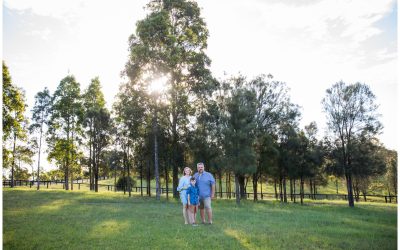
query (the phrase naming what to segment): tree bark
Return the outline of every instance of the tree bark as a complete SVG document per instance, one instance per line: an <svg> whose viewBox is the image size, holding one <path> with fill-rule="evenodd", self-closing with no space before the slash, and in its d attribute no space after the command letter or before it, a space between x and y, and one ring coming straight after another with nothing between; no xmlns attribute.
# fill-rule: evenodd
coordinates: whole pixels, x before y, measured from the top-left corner
<svg viewBox="0 0 400 250"><path fill-rule="evenodd" d="M313 183L314 197L315 201L316 200L317 194L316 182L314 179Z"/></svg>
<svg viewBox="0 0 400 250"><path fill-rule="evenodd" d="M93 166L92 151L93 144L92 141L92 135L91 128L89 134L90 132L89 145L89 184L90 190L93 190L92 171Z"/></svg>
<svg viewBox="0 0 400 250"><path fill-rule="evenodd" d="M69 190L69 166L70 162L69 160L70 154L69 146L70 140L70 122L68 118L67 120L67 137L68 149L66 153L67 158L66 156L65 173L65 190Z"/></svg>
<svg viewBox="0 0 400 250"><path fill-rule="evenodd" d="M74 145L74 122L72 125L72 129L71 142L72 148ZM70 169L71 175L71 190L73 190L73 163ZM71 158L72 162L74 160L73 151L71 151Z"/></svg>
<svg viewBox="0 0 400 250"><path fill-rule="evenodd" d="M173 165L172 163L173 171L173 197L176 198L179 196L177 191L178 181L178 144L177 123L177 109L176 105L177 101L176 99L176 95L175 91L172 95L172 100L175 104L172 108L172 148L173 154L172 152L173 158Z"/></svg>
<svg viewBox="0 0 400 250"><path fill-rule="evenodd" d="M124 196L126 193L126 168L125 157L125 153L123 156L123 187L122 187L124 192ZM124 145L122 145L122 146L124 150Z"/></svg>
<svg viewBox="0 0 400 250"><path fill-rule="evenodd" d="M336 177L336 192L338 195L338 181Z"/></svg>
<svg viewBox="0 0 400 250"><path fill-rule="evenodd" d="M235 174L235 188L236 200L236 204L239 205L240 205L240 189L239 178L237 174Z"/></svg>
<svg viewBox="0 0 400 250"><path fill-rule="evenodd" d="M14 186L14 174L15 168L14 170L15 165L15 161L16 147L16 136L17 138L15 131L14 132L13 149L13 159L12 163L11 178L11 188L15 187Z"/></svg>
<svg viewBox="0 0 400 250"><path fill-rule="evenodd" d="M37 190L41 189L40 188L40 167L41 151L42 140L43 128L43 122L41 124L41 125L39 141L39 145L38 160L37 177ZM43 121L43 112L42 114L42 121Z"/></svg>
<svg viewBox="0 0 400 250"><path fill-rule="evenodd" d="M261 198L263 201L263 183L262 174L260 174L260 188Z"/></svg>
<svg viewBox="0 0 400 250"><path fill-rule="evenodd" d="M154 142L154 172L156 184L156 199L159 200L160 200L160 187L159 168L158 150L157 125L157 110L155 110L154 122L153 124Z"/></svg>
<svg viewBox="0 0 400 250"><path fill-rule="evenodd" d="M226 176L226 194L227 198L229 198L230 200L231 196L230 191L231 193L230 186L230 173L227 173Z"/></svg>
<svg viewBox="0 0 400 250"><path fill-rule="evenodd" d="M141 196L143 196L143 162L140 167L140 184Z"/></svg>
<svg viewBox="0 0 400 250"><path fill-rule="evenodd" d="M116 192L116 184L117 182L116 177L117 175L116 170L116 166L114 166L114 192Z"/></svg>
<svg viewBox="0 0 400 250"><path fill-rule="evenodd" d="M169 197L169 187L168 189L169 184L169 180L168 180L169 178L167 166L167 164L165 164L165 169L164 167L165 173L166 189L166 198L168 201Z"/></svg>
<svg viewBox="0 0 400 250"><path fill-rule="evenodd" d="M246 176L242 175L235 174L235 181L237 176L239 186L240 194L240 198L243 199L247 199L247 197L245 193L245 177Z"/></svg>
<svg viewBox="0 0 400 250"><path fill-rule="evenodd" d="M296 203L296 179L293 179L293 189L294 197L293 202Z"/></svg>
<svg viewBox="0 0 400 250"><path fill-rule="evenodd" d="M98 192L98 188L99 172L99 157L100 157L99 155L98 148L94 147L95 157L95 192Z"/></svg>
<svg viewBox="0 0 400 250"><path fill-rule="evenodd" d="M258 201L258 193L257 195L258 190L257 185L258 187L258 174L257 172L253 174L253 188L254 196L253 200L256 201Z"/></svg>
<svg viewBox="0 0 400 250"><path fill-rule="evenodd" d="M129 150L129 146L126 152L124 152L126 160L127 167L127 171L128 179L127 177L128 187L128 192L130 198L131 196L131 188L132 190L131 186L130 171L130 166L128 158Z"/></svg>
<svg viewBox="0 0 400 250"><path fill-rule="evenodd" d="M148 165L147 178L147 194L150 198L151 196L151 176L150 167L150 163L148 159L148 163L147 161Z"/></svg>
<svg viewBox="0 0 400 250"><path fill-rule="evenodd" d="M223 175L222 177L222 172L220 169L219 174L219 178L220 176L219 181L219 186L220 198L222 198L222 181Z"/></svg>
<svg viewBox="0 0 400 250"><path fill-rule="evenodd" d="M284 199L284 203L287 203L287 198L286 183L286 179L287 178L283 177L283 187Z"/></svg>
<svg viewBox="0 0 400 250"><path fill-rule="evenodd" d="M352 181L351 174L348 173L345 175L346 179L348 195L348 199L349 205L350 207L354 207L354 201L352 185Z"/></svg>
<svg viewBox="0 0 400 250"><path fill-rule="evenodd" d="M300 183L300 193L301 205L303 205L304 193L304 181L303 176L301 176Z"/></svg>

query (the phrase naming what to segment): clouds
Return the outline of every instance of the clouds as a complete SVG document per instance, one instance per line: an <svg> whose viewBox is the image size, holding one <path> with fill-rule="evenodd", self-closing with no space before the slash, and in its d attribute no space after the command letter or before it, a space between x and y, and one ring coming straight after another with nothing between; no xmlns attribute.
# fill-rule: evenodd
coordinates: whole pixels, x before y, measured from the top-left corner
<svg viewBox="0 0 400 250"><path fill-rule="evenodd" d="M223 43L236 52L254 55L262 55L265 63L271 57L280 63L281 57L300 62L306 53L308 59L310 55L326 63L331 62L341 63L351 61L359 64L365 61L369 61L374 55L369 52L376 50L382 51L380 47L363 46L367 40L382 33L382 28L378 28L374 24L393 9L395 2L390 0L377 1L301 1L304 5L293 4L283 1L219 1L211 4L208 0L199 1L208 25L211 33L210 42L210 47L215 43L219 45ZM384 27L392 30L396 27ZM223 55L229 57L228 52Z"/></svg>
<svg viewBox="0 0 400 250"><path fill-rule="evenodd" d="M38 16L43 16L50 17L62 20L68 24L78 17L81 9L84 5L84 1L80 0L61 1L43 0L38 1L22 0L5 0L4 4L7 8L20 11L29 11Z"/></svg>
<svg viewBox="0 0 400 250"><path fill-rule="evenodd" d="M240 72L250 77L263 73L271 73L278 80L287 82L291 90L292 101L302 106L302 126L316 120L320 129L325 128L325 118L320 104L326 89L336 82L342 80L348 83L363 82L369 84L377 96L377 102L382 104L379 111L383 114L382 120L386 128L382 137L385 143L389 143L391 148L396 146L392 139L396 133L395 124L392 114L396 112L395 108L397 76L396 72L397 48L396 36L389 35L397 30L396 19L390 16L396 15L396 2L391 0L377 1L257 1L222 0L216 1L200 0L199 5L204 8L202 12L210 31L208 54L212 60L213 73L223 78L223 73L234 74Z"/></svg>
<svg viewBox="0 0 400 250"><path fill-rule="evenodd" d="M145 14L142 9L146 1L120 1L116 4L110 1L32 1L14 0L4 2L5 18L4 50L5 59L10 65L10 70L18 84L27 85L28 83L34 94L47 86L54 91L60 80L69 72L75 75L83 88L87 86L92 78L99 76L105 92L109 93L106 97L109 108L121 82L120 73L126 61L129 35L134 32L136 20L143 18ZM33 94L27 96L29 105L33 105ZM23 63L20 58L24 58ZM31 67L27 68L28 63Z"/></svg>
<svg viewBox="0 0 400 250"><path fill-rule="evenodd" d="M216 77L224 77L222 73L235 74L240 72L250 77L263 73L270 73L278 80L287 82L291 90L292 101L303 107L303 124L316 120L321 129L324 125L324 116L321 112L320 102L324 95L326 89L336 82L342 80L349 83L359 81L369 84L378 97L377 102L381 104L386 137L385 144L396 132L396 125L391 116L396 98L397 28L396 0L355 0L351 1L295 0L288 1L268 0L197 0L210 32L207 54L212 60L212 70ZM33 95L46 86L53 90L68 71L74 74L83 87L87 86L93 77L99 76L109 108L121 82L120 74L128 57L128 38L135 30L135 23L147 14L143 9L148 0L120 0L115 2L106 0L65 0L5 0L4 31L4 58L9 65L14 81L28 90L29 105L33 105ZM395 143L390 142L392 148Z"/></svg>

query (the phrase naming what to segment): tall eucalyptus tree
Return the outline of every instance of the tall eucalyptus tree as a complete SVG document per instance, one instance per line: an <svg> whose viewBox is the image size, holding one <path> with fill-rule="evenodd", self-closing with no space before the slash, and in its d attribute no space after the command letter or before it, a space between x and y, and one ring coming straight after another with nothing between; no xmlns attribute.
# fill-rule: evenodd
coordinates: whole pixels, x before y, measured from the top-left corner
<svg viewBox="0 0 400 250"><path fill-rule="evenodd" d="M184 0L152 0L147 6L150 13L142 20L137 23L136 32L129 39L130 56L125 68L125 74L129 77L131 84L138 85L141 81L145 86L156 76L167 76L170 87L168 93L170 123L169 128L171 132L173 181L174 196L178 197L176 189L178 182L178 167L182 164L183 154L179 149L182 141L186 141L186 134L189 123L188 117L193 111L189 110L189 95L196 97L209 90L214 83L209 68L210 60L205 53L207 46L208 31L205 23L200 14L200 9L196 2Z"/></svg>
<svg viewBox="0 0 400 250"><path fill-rule="evenodd" d="M27 120L24 115L26 107L24 91L13 84L8 68L3 60L2 64L3 70L2 107L3 117L3 164L11 165L11 187L14 187L14 175L16 155L17 140L25 140L27 137ZM11 139L12 141L12 150L7 149L7 142Z"/></svg>
<svg viewBox="0 0 400 250"><path fill-rule="evenodd" d="M50 113L50 109L52 104L51 96L49 91L46 87L43 91L38 92L35 96L35 104L32 110L32 122L33 122L30 126L30 130L33 132L39 130L38 151L38 155L37 178L37 190L41 189L40 188L39 178L40 176L40 167L41 155L42 141L44 125L48 122L48 120Z"/></svg>
<svg viewBox="0 0 400 250"><path fill-rule="evenodd" d="M72 175L73 171L72 167L76 159L77 146L75 144L77 137L81 132L81 126L83 118L83 109L80 90L80 84L76 81L74 76L70 75L62 79L53 96L53 103L52 107L48 133L49 135L48 140L50 147L50 151L57 149L58 160L61 161L61 165L64 171L65 189L69 190L68 182L71 177L71 189L73 189L72 183L73 177Z"/></svg>
<svg viewBox="0 0 400 250"><path fill-rule="evenodd" d="M146 136L146 128L151 127L151 122L148 114L149 110L148 103L149 103L147 94L144 89L140 88L136 85L132 84L128 82L120 86L120 90L116 97L117 99L113 106L113 113L115 117L115 141L122 150L123 152L123 174L125 179L125 170L127 170L130 175L130 163L135 162L132 160L128 160L135 156L128 155L138 148L137 144L144 140ZM148 187L151 185L148 181ZM141 164L141 169L144 167Z"/></svg>
<svg viewBox="0 0 400 250"><path fill-rule="evenodd" d="M109 142L111 131L111 119L109 111L106 109L104 96L101 90L101 85L98 77L94 77L83 95L84 117L84 125L87 129L89 139L88 143L89 147L89 165L90 189L93 190L98 191L99 168L102 152Z"/></svg>

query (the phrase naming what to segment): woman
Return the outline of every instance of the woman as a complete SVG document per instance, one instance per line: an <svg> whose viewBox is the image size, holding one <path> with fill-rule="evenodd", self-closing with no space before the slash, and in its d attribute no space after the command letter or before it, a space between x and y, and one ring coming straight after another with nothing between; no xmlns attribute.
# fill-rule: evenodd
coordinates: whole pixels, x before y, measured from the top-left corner
<svg viewBox="0 0 400 250"><path fill-rule="evenodd" d="M189 167L185 167L183 171L184 176L181 177L179 181L179 184L176 190L180 192L180 198L183 205L183 215L185 223L186 224L188 224L188 204L186 190L189 188L190 184L190 180L192 171Z"/></svg>

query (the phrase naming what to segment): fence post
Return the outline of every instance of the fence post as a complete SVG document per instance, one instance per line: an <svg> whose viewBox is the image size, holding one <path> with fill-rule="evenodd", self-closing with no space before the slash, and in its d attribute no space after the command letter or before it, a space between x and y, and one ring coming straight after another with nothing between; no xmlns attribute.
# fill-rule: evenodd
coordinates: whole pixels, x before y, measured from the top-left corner
<svg viewBox="0 0 400 250"><path fill-rule="evenodd" d="M387 203L387 196L385 196L385 203Z"/></svg>

